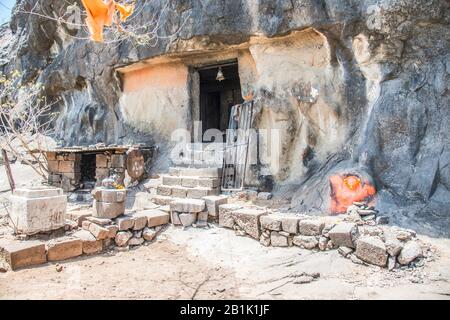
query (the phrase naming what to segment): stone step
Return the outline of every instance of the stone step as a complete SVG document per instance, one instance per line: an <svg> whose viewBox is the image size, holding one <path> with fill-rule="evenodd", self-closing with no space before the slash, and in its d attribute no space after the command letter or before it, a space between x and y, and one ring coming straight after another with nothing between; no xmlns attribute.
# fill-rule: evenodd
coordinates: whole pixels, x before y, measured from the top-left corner
<svg viewBox="0 0 450 320"><path fill-rule="evenodd" d="M187 176L180 176L162 175L162 184L169 186L180 186L190 188L200 187L205 188L218 188L220 185L220 178L216 178Z"/></svg>
<svg viewBox="0 0 450 320"><path fill-rule="evenodd" d="M161 185L157 187L157 195L162 196L171 196L177 198L187 198L200 199L206 196L212 196L221 194L219 188L203 188L201 187L191 188L179 186L173 186Z"/></svg>
<svg viewBox="0 0 450 320"><path fill-rule="evenodd" d="M169 169L169 175L173 176L190 177L216 178L220 178L221 176L221 169L216 167L206 168L189 168L177 167L173 167Z"/></svg>

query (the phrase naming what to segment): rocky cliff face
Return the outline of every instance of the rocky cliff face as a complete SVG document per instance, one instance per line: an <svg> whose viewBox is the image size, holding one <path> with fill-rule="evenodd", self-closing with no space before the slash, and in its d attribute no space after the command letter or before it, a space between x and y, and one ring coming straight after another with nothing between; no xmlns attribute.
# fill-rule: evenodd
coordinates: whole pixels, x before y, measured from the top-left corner
<svg viewBox="0 0 450 320"><path fill-rule="evenodd" d="M450 234L450 105L449 101L450 53L449 2L444 0L223 0L155 0L139 1L139 10L134 23L144 23L154 14L159 14L161 39L153 46L139 46L131 40L104 44L91 43L83 30L68 30L66 26L37 14L15 13L11 22L0 29L0 70L6 72L16 69L22 71L24 82L36 78L44 84L47 97L60 100L57 106L60 115L55 125L55 136L65 145L138 142L159 143L157 133L140 131L123 121L119 106L121 83L115 68L153 57L192 50L213 50L243 44L256 37L274 38L310 28L324 39L321 43L310 42L320 51L321 46L327 47L328 63L323 65L323 76L316 82L318 90L317 97L310 83L302 80L278 87L266 79L260 79L254 89L260 111L260 123L262 127L268 113L276 120L287 119L287 137L283 142L283 159L276 191L292 194L292 209L315 212L325 210L330 192L328 177L333 173L352 170L370 175L378 191L377 207L401 224L410 225L435 235ZM67 3L62 1L18 0L16 9L49 15L65 13ZM322 104L331 109L334 116L333 125L319 123ZM253 56L263 55L255 45L252 52ZM181 28L175 37L165 37Z"/></svg>

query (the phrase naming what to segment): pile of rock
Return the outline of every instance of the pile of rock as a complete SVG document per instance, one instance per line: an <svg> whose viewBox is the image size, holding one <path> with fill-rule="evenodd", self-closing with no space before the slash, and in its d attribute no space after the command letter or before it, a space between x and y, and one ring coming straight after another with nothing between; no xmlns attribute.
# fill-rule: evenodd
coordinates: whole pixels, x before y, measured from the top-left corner
<svg viewBox="0 0 450 320"><path fill-rule="evenodd" d="M366 224L370 225L381 224L388 224L388 217L379 215L378 210L375 210L375 207L366 204L362 202L354 202L353 205L349 206L347 210L348 219L346 220L351 220L355 222L359 225Z"/></svg>
<svg viewBox="0 0 450 320"><path fill-rule="evenodd" d="M87 217L82 223L82 228L90 233L96 241L102 241L104 246L116 245L120 247L137 246L142 244L146 241L152 241L157 235L164 225L169 224L169 213L158 209L152 209L128 213L114 219L109 219L94 217Z"/></svg>
<svg viewBox="0 0 450 320"><path fill-rule="evenodd" d="M382 267L387 267L391 270L397 267L408 265L424 255L420 242L415 239L416 235L414 231L400 228L376 224L374 219L362 220L372 222L359 224L355 222L347 221L349 216L325 217L319 217L278 213L270 214L267 210L260 208L245 208L237 204L226 204L219 207L219 224L223 227L234 229L237 235L247 235L259 241L263 246L286 247L297 246L304 249L323 251L337 249L344 257L349 258L356 263L376 265ZM365 207L363 210L373 210Z"/></svg>

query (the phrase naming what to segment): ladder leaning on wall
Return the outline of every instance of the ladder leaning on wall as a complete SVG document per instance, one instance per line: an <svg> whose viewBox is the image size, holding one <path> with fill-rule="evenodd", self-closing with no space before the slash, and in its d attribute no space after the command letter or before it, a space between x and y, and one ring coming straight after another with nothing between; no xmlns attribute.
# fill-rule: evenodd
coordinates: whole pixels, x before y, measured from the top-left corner
<svg viewBox="0 0 450 320"><path fill-rule="evenodd" d="M224 150L222 179L221 191L238 191L243 190L247 165L251 130L254 114L254 104L252 99L251 101L247 101L242 104L233 106L231 110L229 125L227 132Z"/></svg>

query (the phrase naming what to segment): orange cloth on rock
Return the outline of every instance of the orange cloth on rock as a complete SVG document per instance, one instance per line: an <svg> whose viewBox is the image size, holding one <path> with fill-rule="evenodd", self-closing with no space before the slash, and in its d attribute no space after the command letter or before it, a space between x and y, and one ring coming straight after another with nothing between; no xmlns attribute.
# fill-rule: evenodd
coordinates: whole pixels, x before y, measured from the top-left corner
<svg viewBox="0 0 450 320"><path fill-rule="evenodd" d="M86 10L87 15L86 22L93 41L103 42L103 30L104 26L111 26L113 22L116 13L116 9L119 12L121 21L123 22L133 13L134 7L133 5L124 5L117 3L113 0L106 0L106 2L103 0L82 0L82 3Z"/></svg>
<svg viewBox="0 0 450 320"><path fill-rule="evenodd" d="M354 203L352 202L371 201L376 193L376 188L367 181L361 181L360 177L352 176L344 177L340 175L335 175L330 177L331 191L331 213L335 214L346 213L348 207Z"/></svg>

